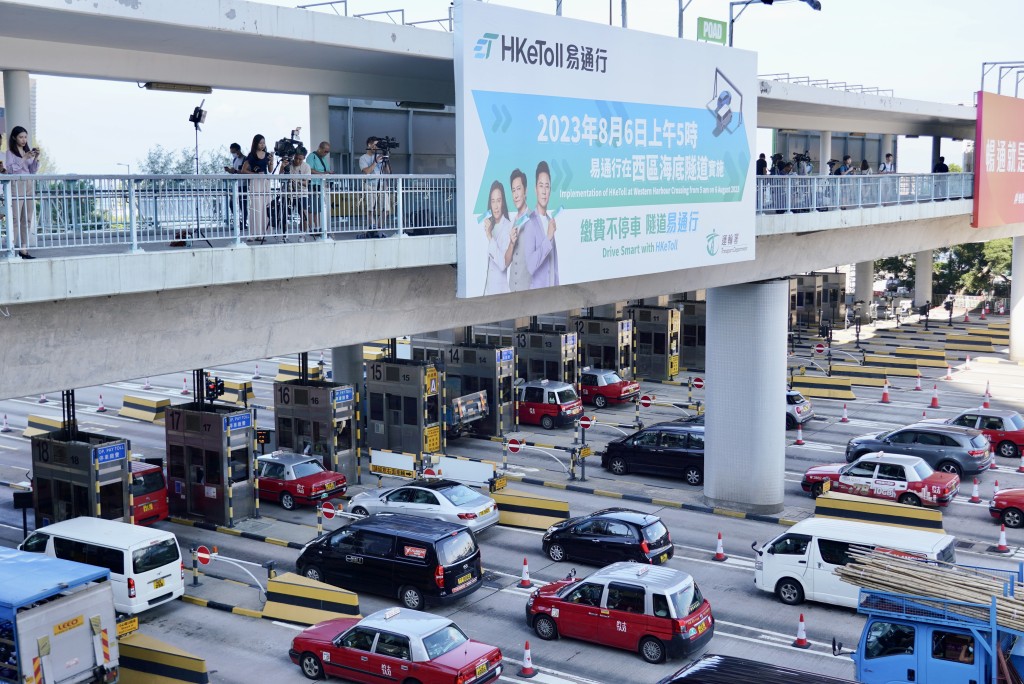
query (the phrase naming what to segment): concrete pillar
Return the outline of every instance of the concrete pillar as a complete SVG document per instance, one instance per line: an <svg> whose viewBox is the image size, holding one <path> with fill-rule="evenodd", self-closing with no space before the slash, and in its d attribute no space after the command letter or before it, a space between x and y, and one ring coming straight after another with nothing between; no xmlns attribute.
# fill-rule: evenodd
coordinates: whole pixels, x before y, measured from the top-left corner
<svg viewBox="0 0 1024 684"><path fill-rule="evenodd" d="M819 157L818 173L822 175L826 175L830 172L826 163L831 159L832 143L832 131L820 131L818 158Z"/></svg>
<svg viewBox="0 0 1024 684"><path fill-rule="evenodd" d="M331 348L332 372L332 382L348 384L359 387L361 395L364 378L363 371L363 349L362 344Z"/></svg>
<svg viewBox="0 0 1024 684"><path fill-rule="evenodd" d="M325 141L330 142L328 95L309 95L309 107L310 129L307 144L310 153L317 148L320 142Z"/></svg>
<svg viewBox="0 0 1024 684"><path fill-rule="evenodd" d="M705 478L704 497L708 505L721 506L757 513L774 513L782 510L784 503L785 451L785 413L787 320L789 293L788 280L769 281L707 289L707 321ZM742 429L737 429L737 420L743 421Z"/></svg>
<svg viewBox="0 0 1024 684"><path fill-rule="evenodd" d="M12 70L4 70L3 75L3 86L5 105L6 130L2 132L5 137L9 136L10 130L16 126L22 126L29 130L30 143L34 142L37 135L36 131L31 130L31 103L30 80L28 71Z"/></svg>
<svg viewBox="0 0 1024 684"><path fill-rule="evenodd" d="M915 254L915 294L914 301L915 305L919 306L923 304L931 304L932 300L932 286L934 267L934 256L932 250L925 250Z"/></svg>
<svg viewBox="0 0 1024 684"><path fill-rule="evenodd" d="M938 162L939 158L941 155L941 143L942 139L938 136L934 136L932 139L932 169Z"/></svg>
<svg viewBox="0 0 1024 684"><path fill-rule="evenodd" d="M867 313L867 308L873 300L874 268L874 261L858 262L855 268L855 293L854 297L855 301L863 301L864 305L861 308L862 313Z"/></svg>
<svg viewBox="0 0 1024 684"><path fill-rule="evenodd" d="M1014 277L1011 281L1010 304L1010 334L1009 357L1011 361L1024 361L1024 275L1024 237L1014 237L1012 245L1013 252L1012 257L1011 272Z"/></svg>

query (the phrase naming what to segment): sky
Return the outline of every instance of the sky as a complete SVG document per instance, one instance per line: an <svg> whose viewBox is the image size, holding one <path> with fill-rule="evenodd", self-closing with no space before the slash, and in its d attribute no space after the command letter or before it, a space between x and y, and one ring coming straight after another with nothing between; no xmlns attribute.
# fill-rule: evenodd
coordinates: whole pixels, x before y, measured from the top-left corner
<svg viewBox="0 0 1024 684"><path fill-rule="evenodd" d="M751 4L735 24L735 47L758 52L758 74L779 73L892 89L898 98L970 105L981 82L981 62L1022 60L1018 28L1024 25L1024 0L823 0L820 12L797 0L776 0L774 5ZM152 146L193 149L195 132L187 118L204 96L146 91L135 84L33 75L37 80L37 139L61 173L122 174L130 164L134 173ZM204 98L208 117L199 138L200 150L226 151L232 141L247 148L255 132L272 141L285 136L296 126L309 131L307 97L219 90ZM627 22L630 29L677 36L678 0L627 0ZM404 8L407 21L447 17L449 0L348 0L349 14ZM620 24L622 0L563 0L563 16L604 23ZM685 12L684 38L695 39L697 17L728 20L728 0L693 0ZM899 140L899 171L929 171L930 139ZM498 4L554 14L555 0L488 0ZM946 140L942 149L948 161L960 161L961 144ZM770 152L770 133L763 131L758 136L759 151ZM1013 94L1015 77L1011 73L1003 82L1004 94ZM299 3L282 0L263 0L264 4L292 7ZM665 87L672 87L671 69L665 72ZM995 77L987 78L986 89L995 91ZM100 149L96 147L97 135L104 141Z"/></svg>

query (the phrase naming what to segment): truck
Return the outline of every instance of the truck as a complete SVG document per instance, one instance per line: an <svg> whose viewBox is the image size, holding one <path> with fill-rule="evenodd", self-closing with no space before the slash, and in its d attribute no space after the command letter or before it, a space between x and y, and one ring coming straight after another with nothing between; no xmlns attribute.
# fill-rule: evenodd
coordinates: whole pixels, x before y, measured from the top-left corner
<svg viewBox="0 0 1024 684"><path fill-rule="evenodd" d="M489 413L486 389L450 399L446 407L445 424L448 438L454 439L459 437L466 432L472 429L472 424L486 417Z"/></svg>
<svg viewBox="0 0 1024 684"><path fill-rule="evenodd" d="M0 547L0 682L7 684L97 684L118 682L119 676L118 627L115 613L113 592L109 580L109 570L39 554Z"/></svg>

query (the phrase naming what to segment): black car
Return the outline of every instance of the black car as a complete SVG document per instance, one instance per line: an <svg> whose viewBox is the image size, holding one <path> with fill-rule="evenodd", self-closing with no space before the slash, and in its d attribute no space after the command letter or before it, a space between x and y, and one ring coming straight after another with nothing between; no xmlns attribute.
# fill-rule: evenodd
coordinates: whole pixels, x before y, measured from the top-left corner
<svg viewBox="0 0 1024 684"><path fill-rule="evenodd" d="M545 554L555 562L571 559L602 566L619 561L631 561L656 564L663 564L675 554L668 530L658 516L624 508L610 508L597 511L589 515L570 519L549 527L543 538L542 547Z"/></svg>
<svg viewBox="0 0 1024 684"><path fill-rule="evenodd" d="M856 437L850 440L846 449L846 459L849 464L867 453L875 452L919 456L935 470L956 474L962 479L966 476L972 476L988 470L993 459L988 438L978 430L956 425L948 425L941 422L921 422L890 431Z"/></svg>
<svg viewBox="0 0 1024 684"><path fill-rule="evenodd" d="M683 478L689 485L700 486L703 482L704 456L704 425L695 423L666 422L649 426L630 435L610 441L602 455L602 467L618 475L634 472L639 472Z"/></svg>
<svg viewBox="0 0 1024 684"><path fill-rule="evenodd" d="M742 682L759 682L763 684L790 684L795 681L804 684L855 684L850 680L842 679L822 674L792 669L788 667L730 656L714 654L708 654L690 663L674 674L659 680L658 684L718 684Z"/></svg>

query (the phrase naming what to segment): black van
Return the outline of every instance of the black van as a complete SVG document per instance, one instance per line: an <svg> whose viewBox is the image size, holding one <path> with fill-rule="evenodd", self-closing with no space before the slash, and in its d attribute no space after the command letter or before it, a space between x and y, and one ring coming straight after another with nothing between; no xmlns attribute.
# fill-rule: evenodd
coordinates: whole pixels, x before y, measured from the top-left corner
<svg viewBox="0 0 1024 684"><path fill-rule="evenodd" d="M303 576L350 590L397 597L409 609L422 610L426 602L443 603L470 594L482 585L481 553L472 532L464 525L393 513L377 513L355 521L347 526L320 536L304 547L296 562L297 572Z"/></svg>

